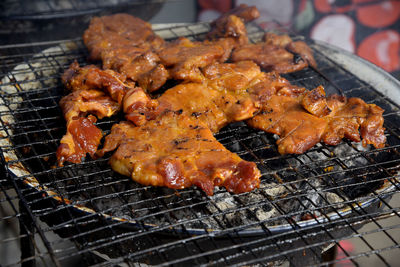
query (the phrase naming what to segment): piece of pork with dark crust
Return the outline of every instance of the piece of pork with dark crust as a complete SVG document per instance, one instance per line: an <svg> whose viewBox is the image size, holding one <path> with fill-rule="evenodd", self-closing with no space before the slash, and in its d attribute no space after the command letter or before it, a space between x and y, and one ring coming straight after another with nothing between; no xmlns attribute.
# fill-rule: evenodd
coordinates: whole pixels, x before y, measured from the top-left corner
<svg viewBox="0 0 400 267"><path fill-rule="evenodd" d="M260 182L260 173L255 163L242 160L238 155L229 151L220 143L215 138L207 126L200 121L180 113L169 111L156 119L149 121L138 127L129 122L123 122L114 125L110 133L105 140L104 148L98 151L97 155L101 157L107 152L116 150L110 158L110 164L114 171L130 177L135 181L144 185L163 186L175 189L182 189L195 185L199 187L209 195L213 194L214 186L224 186L229 192L238 193L248 192L258 187Z"/></svg>

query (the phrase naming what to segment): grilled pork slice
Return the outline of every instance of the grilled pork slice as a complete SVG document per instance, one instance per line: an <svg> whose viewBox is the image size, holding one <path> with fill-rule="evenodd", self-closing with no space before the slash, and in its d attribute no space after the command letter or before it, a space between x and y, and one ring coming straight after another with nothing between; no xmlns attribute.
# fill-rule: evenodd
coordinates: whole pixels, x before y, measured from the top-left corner
<svg viewBox="0 0 400 267"><path fill-rule="evenodd" d="M231 50L231 48L228 39L224 45L223 41L215 42L194 42L184 37L182 37L165 45L158 53L162 63L169 71L171 78L181 80L200 82L204 79L200 69L208 65L217 61L223 61L227 59L224 56L226 52L225 49Z"/></svg>
<svg viewBox="0 0 400 267"><path fill-rule="evenodd" d="M241 121L252 117L261 108L262 104L279 90L284 92L285 88L294 92L300 90L305 90L292 85L288 81L281 77L276 73L263 73L255 63L250 61L244 61L236 63L214 63L203 69L202 72L204 79L203 83L186 83L180 84L168 90L157 99L157 104L150 100L144 93L137 88L130 90L124 101L124 110L126 113L126 118L131 121L136 125L140 125L143 121L155 118L167 110L178 111L185 115L199 120L203 123L213 132L217 132L223 127L229 123L237 121Z"/></svg>
<svg viewBox="0 0 400 267"><path fill-rule="evenodd" d="M160 88L169 78L199 82L203 81L200 69L216 61L223 62L228 59L233 48L248 43L247 31L244 22L252 20L259 16L258 10L254 7L249 7L242 5L230 13L216 20L213 24L213 29L207 41L201 42L193 42L183 37L175 41L167 43L153 32L150 24L127 14L117 14L109 16L96 17L91 20L89 28L85 32L83 38L85 44L90 52L91 59L102 61L104 69L111 69L119 72L129 79L138 83L145 91L152 92Z"/></svg>
<svg viewBox="0 0 400 267"><path fill-rule="evenodd" d="M346 98L335 95L327 98L328 104L332 110L331 114L324 118L328 121L328 125L324 132L322 139L324 142L330 145L336 145L345 137L353 141L359 142L361 141L364 146L371 144L376 148L384 148L386 141L386 137L384 133L385 128L383 126L384 120L382 115L385 110L374 104L367 104L360 98Z"/></svg>
<svg viewBox="0 0 400 267"><path fill-rule="evenodd" d="M56 154L59 166L62 166L65 161L68 161L74 163L80 163L87 153L92 157L96 151L102 137L102 132L93 124L98 120L93 116L88 114L96 115L99 119L111 116L119 111L120 105L102 91L94 90L77 90L62 98L60 102L60 105L67 123L67 132L60 141L60 145Z"/></svg>
<svg viewBox="0 0 400 267"><path fill-rule="evenodd" d="M116 101L121 104L124 96L128 89L134 87L134 84L130 83L126 80L126 76L111 70L102 70L96 66L92 65L81 67L79 66L78 62L74 61L69 67L62 76L62 81L66 88L72 91L83 90L92 90L90 89L102 90L110 95L112 99Z"/></svg>
<svg viewBox="0 0 400 267"><path fill-rule="evenodd" d="M162 64L160 64L160 59L155 52L164 45L164 40L153 32L150 24L138 18L125 14L117 14L109 16L96 17L91 20L89 28L85 32L83 36L83 40L89 51L92 60L102 60L104 69L112 69L126 75L126 77L136 82L144 89L151 92L160 88L166 81L169 74Z"/></svg>
<svg viewBox="0 0 400 267"><path fill-rule="evenodd" d="M89 28L84 32L83 40L89 51L91 59L96 60L102 60L101 55L104 51L108 51L110 49L129 48L156 49L164 44L164 40L153 32L150 24L136 17L126 14L114 14L114 15L98 17L94 17L90 22Z"/></svg>
<svg viewBox="0 0 400 267"><path fill-rule="evenodd" d="M225 39L229 39L234 48L248 43L247 31L244 23L249 22L259 17L259 12L255 6L250 7L245 4L241 4L241 5L222 15L211 23L211 30L207 35L207 39L212 40ZM230 50L228 50L226 58L229 58Z"/></svg>
<svg viewBox="0 0 400 267"><path fill-rule="evenodd" d="M140 127L135 127L131 122L123 122L114 125L110 134L106 136L104 148L97 152L97 156L102 156L107 152L117 149L115 153L111 156L110 163L113 170L119 173L130 177L135 181L144 185L163 186L175 189L181 189L197 185L209 195L213 194L214 186L223 186L229 191L235 193L248 192L259 186L260 173L255 163L244 161L237 155L229 151L213 137L212 132L200 121L176 112L167 112L154 120L149 121Z"/></svg>
<svg viewBox="0 0 400 267"><path fill-rule="evenodd" d="M276 71L280 73L287 73L301 70L309 66L316 67L316 63L311 50L306 43L299 41L294 42L288 35L278 35L271 33L266 33L264 37L264 42L253 44L247 44L239 47L232 52L232 61L236 62L246 60L252 60L258 64L259 66L268 71Z"/></svg>
<svg viewBox="0 0 400 267"><path fill-rule="evenodd" d="M224 26L229 18L230 16L234 15L238 17L244 22L248 22L252 21L260 16L260 14L258 10L255 6L249 6L246 4L240 4L240 5L221 15L221 16L211 23L211 26L218 28L219 24L220 25Z"/></svg>
<svg viewBox="0 0 400 267"><path fill-rule="evenodd" d="M347 98L336 95L324 99L325 92L321 92L322 86L311 91L307 91L303 93L289 94L283 92L279 92L264 103L260 113L247 121L248 125L255 128L260 129L269 133L277 134L280 138L277 142L278 146L278 151L282 154L300 154L305 152L319 142L322 141L330 145L338 145L344 137L357 142L362 141L363 145L371 144L378 148L384 147L386 140L384 133L383 122L383 109L373 104L367 104L359 98Z"/></svg>

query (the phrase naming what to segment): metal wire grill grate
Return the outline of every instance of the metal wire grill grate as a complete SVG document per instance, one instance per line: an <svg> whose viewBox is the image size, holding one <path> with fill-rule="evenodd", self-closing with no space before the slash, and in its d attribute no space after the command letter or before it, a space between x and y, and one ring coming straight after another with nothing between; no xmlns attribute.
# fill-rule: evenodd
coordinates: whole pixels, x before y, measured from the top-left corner
<svg viewBox="0 0 400 267"><path fill-rule="evenodd" d="M55 166L55 152L66 127L58 103L64 92L59 76L75 58L82 65L86 64L87 53L80 39L70 41L34 43L17 47L0 46L1 58L0 113L1 129L0 146L6 170L6 178L1 178L0 206L9 209L1 214L0 223L5 224L20 222L21 232L15 231L14 237L0 238L0 247L5 247L12 241L21 241L22 260L25 264L33 260L69 266L74 261L83 261L89 265L135 264L182 265L196 264L219 265L283 264L302 265L351 261L357 265L364 256L376 257L379 263L389 265L384 253L399 248L399 237L394 234L400 226L399 204L390 200L398 198L399 182L400 109L398 104L327 57L319 45L312 43L319 69L308 69L286 76L292 82L310 89L322 84L329 93L340 93L339 88L348 96L360 97L369 103L374 103L385 109L385 123L388 146L382 149L365 148L346 140L336 147L319 144L303 155L279 155L272 135L246 127L244 123L235 123L221 130L216 136L221 143L244 159L256 162L263 175L260 189L250 193L231 195L221 188L211 198L196 188L175 191L164 188L145 187L113 172L107 164L107 158L92 160L60 168ZM159 28L156 32L168 40L184 35L201 41L209 28L207 23L194 25ZM355 238L365 247L364 251L348 252L340 240ZM258 41L264 33L255 25L248 28L252 42ZM368 238L379 232L388 241L382 246L375 245ZM97 123L107 133L114 122L120 118L116 117ZM342 258L328 257L332 243L344 254ZM373 226L373 230L359 230L366 222ZM391 218L391 225L377 220ZM7 264L18 264L18 259Z"/></svg>
<svg viewBox="0 0 400 267"><path fill-rule="evenodd" d="M39 0L35 1L15 0L4 0L0 5L2 8L1 17L9 19L45 19L80 16L83 15L94 14L108 10L120 11L133 6L154 3L161 3L167 0L148 0L150 1L142 0L105 0L101 1L97 0L89 0L85 1L79 0Z"/></svg>

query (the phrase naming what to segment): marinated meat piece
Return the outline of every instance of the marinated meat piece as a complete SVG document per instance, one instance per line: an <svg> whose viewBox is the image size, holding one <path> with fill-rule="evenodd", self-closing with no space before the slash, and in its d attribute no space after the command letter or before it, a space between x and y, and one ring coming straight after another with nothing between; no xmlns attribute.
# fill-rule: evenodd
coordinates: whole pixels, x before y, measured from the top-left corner
<svg viewBox="0 0 400 267"><path fill-rule="evenodd" d="M184 115L195 118L206 124L212 132L217 132L223 127L229 123L236 121L241 121L252 117L260 108L263 103L278 91L284 92L286 90L304 92L295 86L290 85L288 81L281 77L276 73L263 73L255 63L250 61L245 61L236 63L214 63L203 69L202 74L204 78L204 83L188 83L180 84L168 90L157 99L158 105L150 102L150 98L146 97L144 92L137 89L129 98L125 98L124 102L129 100L129 104L124 104L124 106L133 106L136 108L125 109L127 119L135 123L136 125L141 124L146 120L150 120L156 118L161 115L166 111L182 112Z"/></svg>
<svg viewBox="0 0 400 267"><path fill-rule="evenodd" d="M121 69L125 65L130 64L134 59L144 54L150 50L148 48L134 47L123 47L119 48L108 48L102 51L100 57L102 64L103 69L112 69L117 70Z"/></svg>
<svg viewBox="0 0 400 267"><path fill-rule="evenodd" d="M134 87L134 85L126 81L126 77L123 75L118 73L111 70L101 70L96 66L92 65L86 66L81 68L76 61L70 65L69 69L66 70L62 76L62 81L66 88L72 91L82 90L99 89L106 91L111 97L111 98L119 103L121 103L124 96L127 90Z"/></svg>
<svg viewBox="0 0 400 267"><path fill-rule="evenodd" d="M231 63L214 63L203 69L204 76L207 80L207 84L213 88L220 91L224 91L228 90L237 93L247 93L246 90L250 83L256 78L263 74L258 66L254 62L250 61L241 61L243 62Z"/></svg>
<svg viewBox="0 0 400 267"><path fill-rule="evenodd" d="M61 99L60 103L65 119L67 122L67 132L61 140L60 145L56 153L59 167L66 161L77 163L81 162L88 152L92 158L96 151L102 137L102 132L93 124L96 122L96 118L91 115L84 117L88 114L95 114L98 118L109 117L118 112L120 105L116 102L112 100L109 96L105 96L103 92L95 90L77 90L79 91L74 91Z"/></svg>
<svg viewBox="0 0 400 267"><path fill-rule="evenodd" d="M224 47L218 43L208 42L204 43L200 42L193 42L186 38L182 37L165 46L158 54L161 59L162 64L169 69L170 76L175 79L197 82L201 82L204 78L200 70L200 69L214 62L222 60L225 54Z"/></svg>
<svg viewBox="0 0 400 267"><path fill-rule="evenodd" d="M85 32L83 36L83 40L90 53L91 60L101 60L101 54L103 51L112 50L120 48L136 48L138 47L148 49L156 49L162 46L164 42L164 40L155 34L152 30L150 24L140 19L127 14L115 14L115 15L96 17L92 18L89 27Z"/></svg>
<svg viewBox="0 0 400 267"><path fill-rule="evenodd" d="M246 60L252 60L264 69L268 71L276 71L280 73L287 73L297 71L305 68L310 65L314 67L316 66L315 60L314 60L311 49L302 41L293 42L288 35L283 35L281 36L269 33L270 34L266 34L265 41L260 43L244 45L234 50L232 54L232 61L236 62Z"/></svg>
<svg viewBox="0 0 400 267"><path fill-rule="evenodd" d="M228 38L233 40L235 47L248 43L247 29L246 29L245 25L242 20L238 17L234 15L229 15L223 23L217 23L213 29L207 34L207 39L215 40L221 38Z"/></svg>
<svg viewBox="0 0 400 267"><path fill-rule="evenodd" d="M151 52L147 52L143 54L136 57L132 57L132 59L121 66L122 67L117 68L118 71L124 74L129 78L133 80L138 82L139 86L148 91L152 92L160 88L167 80L169 75L167 71L164 66L160 63L160 59L155 53Z"/></svg>
<svg viewBox="0 0 400 267"><path fill-rule="evenodd" d="M371 144L378 148L383 148L386 141L384 133L383 122L383 110L374 104L367 104L359 98L351 98L347 99L336 95L330 96L326 101L327 108L331 111L328 115L317 116L309 112L305 107L309 107L308 102L303 100L312 95L325 95L321 91L322 87L318 87L312 91L290 96L286 95L282 95L280 91L265 102L259 114L247 121L249 126L279 135L280 139L277 141L279 154L299 154L303 153L312 147L318 142L322 141L330 145L337 145L345 137L353 141L359 142L363 138L363 145ZM322 105L321 108L315 110L326 110L326 106Z"/></svg>
<svg viewBox="0 0 400 267"><path fill-rule="evenodd" d="M67 125L67 133L63 137L60 142L59 146L56 153L58 164L59 166L63 166L64 162L66 161L74 163L80 163L84 157L88 154L93 157L96 151L102 137L103 136L101 130L96 127L93 123L96 122L96 118L89 115L89 118L82 117L78 117L71 120L69 122Z"/></svg>
<svg viewBox="0 0 400 267"><path fill-rule="evenodd" d="M103 62L108 62L113 69L123 74L128 78L134 81L137 81L139 85L144 89L150 92L154 91L160 88L167 80L169 75L167 71L164 66L160 64L160 60L158 56L154 53L149 51L140 53L134 53L130 56L122 51L124 50L120 50L113 53L102 54Z"/></svg>
<svg viewBox="0 0 400 267"><path fill-rule="evenodd" d="M325 95L325 92L323 86L320 86L310 91L306 91L301 102L302 106L310 113L318 117L329 115L331 111L328 106Z"/></svg>
<svg viewBox="0 0 400 267"><path fill-rule="evenodd" d="M211 23L211 26L225 25L227 20L229 20L230 15L234 15L238 17L244 22L248 22L252 21L260 16L260 14L258 10L255 6L249 6L245 4L240 4L240 5L233 9L223 14L217 19Z"/></svg>
<svg viewBox="0 0 400 267"><path fill-rule="evenodd" d="M120 105L104 93L104 92L96 90L77 90L63 97L60 101L60 106L63 112L64 117L67 122L76 117L84 116L87 114L93 114L97 116L97 118L101 119L105 117L109 117L113 115L119 111Z"/></svg>
<svg viewBox="0 0 400 267"><path fill-rule="evenodd" d="M362 143L365 147L368 144L372 144L376 148L384 148L386 141L383 125L384 120L382 115L384 110L374 104L367 104L359 98L351 98L347 99L336 95L333 95L327 100L332 112L326 119L328 120L328 125L322 138L325 143L331 145L337 145L345 137L353 141L360 142L362 137Z"/></svg>
<svg viewBox="0 0 400 267"><path fill-rule="evenodd" d="M125 96L123 103L123 110L126 115L125 116L126 119L132 122L136 125L143 125L146 121L154 119L158 114L154 111L158 105L158 100L153 100L144 92L142 88L137 87L129 90Z"/></svg>
<svg viewBox="0 0 400 267"><path fill-rule="evenodd" d="M106 50L101 55L103 64L103 68L116 70L124 75L129 79L137 82L141 87L150 92L157 90L165 83L169 76L168 72L162 64L160 64L160 60L157 54L147 50L133 47L134 48L123 48Z"/></svg>
<svg viewBox="0 0 400 267"><path fill-rule="evenodd" d="M211 23L212 28L207 35L207 39L212 40L213 42L221 44L224 48L225 53L222 60L220 62L226 61L230 56L232 49L234 48L248 43L247 30L244 23L251 21L259 17L259 13L256 7L249 7L243 4L228 13L224 14L216 20Z"/></svg>
<svg viewBox="0 0 400 267"><path fill-rule="evenodd" d="M237 44L236 40L232 38L220 38L210 41L211 40L206 40L203 42L204 44L217 45L222 47L224 51L223 55L222 56L218 61L219 62L223 62L227 61L230 57L233 49Z"/></svg>
<svg viewBox="0 0 400 267"><path fill-rule="evenodd" d="M104 69L112 69L123 74L128 78L139 83L142 88L151 92L160 88L166 81L168 77L168 73L164 66L160 64L160 60L154 52L161 48L164 43L163 39L154 34L151 28L151 25L146 22L132 16L125 14L117 14L110 16L96 17L92 19L89 27L85 32L83 39L85 44L91 53L91 58L95 60L102 60Z"/></svg>
<svg viewBox="0 0 400 267"><path fill-rule="evenodd" d="M256 44L250 44L244 45L233 51L231 59L235 62L245 60L252 60L255 62L267 71L276 71L280 73L287 73L297 71L307 67L307 65L305 61L296 62L293 54L289 52L284 48L276 46L267 45L263 43L258 43Z"/></svg>
<svg viewBox="0 0 400 267"><path fill-rule="evenodd" d="M155 112L157 114L162 114L166 111L171 110L177 112L182 112L183 114L203 123L213 132L217 132L222 127L228 123L227 117L223 110L217 105L217 99L221 97L221 94L217 91L200 83L188 83L184 84L180 84L168 90L161 96L157 99L159 103L158 107ZM157 115L153 115L153 117L157 117Z"/></svg>
<svg viewBox="0 0 400 267"><path fill-rule="evenodd" d="M248 43L247 31L244 23L249 22L259 17L259 12L255 6L248 7L246 4L241 4L241 5L222 15L217 19L211 23L212 30L207 34L207 38L213 40L223 38L227 38L233 40L235 47Z"/></svg>
<svg viewBox="0 0 400 267"><path fill-rule="evenodd" d="M314 67L315 69L317 65L315 60L311 49L305 42L301 41L295 41L297 42L292 42L288 44L285 48L290 52L294 54L295 60L297 62L301 60L305 61L308 65ZM299 59L299 55L300 57L301 59Z"/></svg>
<svg viewBox="0 0 400 267"><path fill-rule="evenodd" d="M113 126L111 133L106 138L104 148L98 151L98 156L102 156L107 152L117 149L110 159L111 166L116 172L130 177L135 181L144 185L163 186L175 189L181 189L197 185L209 195L213 194L214 186L223 186L229 191L235 193L247 192L259 187L260 172L254 163L242 160L239 156L225 149L213 136L211 131L199 121L174 112L167 112L166 114L139 127L134 127L130 122L122 122Z"/></svg>
<svg viewBox="0 0 400 267"><path fill-rule="evenodd" d="M265 44L275 46L281 47L285 47L291 43L292 43L292 39L286 34L280 35L274 34L276 33L267 32L266 34L265 32L263 39L265 43Z"/></svg>
<svg viewBox="0 0 400 267"><path fill-rule="evenodd" d="M264 43L269 44L276 46L283 47L290 52L294 54L294 60L297 64L301 60L306 62L309 65L315 68L317 65L313 56L313 53L311 49L305 42L301 41L297 41L293 42L291 38L287 35L279 35L272 33L266 33L264 36Z"/></svg>
<svg viewBox="0 0 400 267"><path fill-rule="evenodd" d="M326 122L323 118L319 118L305 111L300 102L300 98L281 95L273 95L267 102L260 113L247 121L247 124L252 127L271 133L279 135L280 138L277 142L279 154L301 154L311 148L320 141L326 126Z"/></svg>
<svg viewBox="0 0 400 267"><path fill-rule="evenodd" d="M168 79L169 78L169 74L168 72L162 64L157 64L155 67L147 72L143 73L139 76L137 80L139 85L147 91L149 92L153 92L157 90L163 86Z"/></svg>

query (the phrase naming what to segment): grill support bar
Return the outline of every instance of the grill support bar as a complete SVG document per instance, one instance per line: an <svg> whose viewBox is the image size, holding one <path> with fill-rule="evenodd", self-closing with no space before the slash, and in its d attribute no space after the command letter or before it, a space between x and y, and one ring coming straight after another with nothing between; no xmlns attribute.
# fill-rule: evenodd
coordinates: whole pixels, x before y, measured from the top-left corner
<svg viewBox="0 0 400 267"><path fill-rule="evenodd" d="M36 267L35 253L35 249L33 244L34 232L34 222L29 218L28 213L24 204L23 204L21 200L18 203L20 214L19 221L19 225L21 240L20 238L21 254L21 267Z"/></svg>

